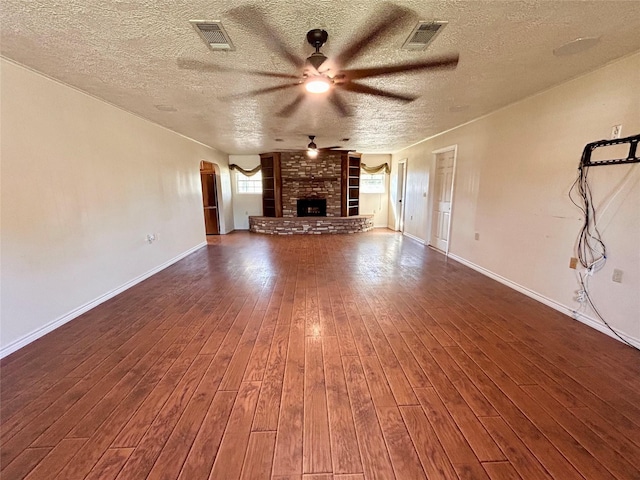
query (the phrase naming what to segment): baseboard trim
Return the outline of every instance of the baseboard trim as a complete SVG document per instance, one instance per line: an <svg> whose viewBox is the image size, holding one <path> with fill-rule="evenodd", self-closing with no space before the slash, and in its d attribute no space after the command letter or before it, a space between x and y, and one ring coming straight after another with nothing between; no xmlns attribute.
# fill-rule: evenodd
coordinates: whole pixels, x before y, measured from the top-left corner
<svg viewBox="0 0 640 480"><path fill-rule="evenodd" d="M12 342L6 346L0 349L0 358L3 358L20 349L90 310L152 276L177 262L199 249L207 245L207 242L203 242L139 276L83 305L80 306L60 317L24 336Z"/></svg>
<svg viewBox="0 0 640 480"><path fill-rule="evenodd" d="M503 284L572 318L605 334L619 341L621 341L608 327L599 321L593 318L528 288L518 284L506 278L487 269L454 254L449 253L448 257ZM640 340L630 336L616 329L616 333L637 348L640 348Z"/></svg>
<svg viewBox="0 0 640 480"><path fill-rule="evenodd" d="M406 232L402 232L403 235L423 245L427 245L425 241L416 236L413 235Z"/></svg>

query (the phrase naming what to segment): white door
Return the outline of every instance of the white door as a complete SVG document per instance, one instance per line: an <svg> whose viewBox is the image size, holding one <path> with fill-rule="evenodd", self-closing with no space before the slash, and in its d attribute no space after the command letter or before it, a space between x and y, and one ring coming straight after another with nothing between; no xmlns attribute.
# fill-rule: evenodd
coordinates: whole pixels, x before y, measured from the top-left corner
<svg viewBox="0 0 640 480"><path fill-rule="evenodd" d="M404 160L399 162L398 167L398 175L397 196L398 202L396 211L398 212L398 225L397 230L403 233L404 229L404 213L405 195L406 173L406 160Z"/></svg>
<svg viewBox="0 0 640 480"><path fill-rule="evenodd" d="M454 164L454 151L443 152L436 154L436 165L434 189L433 216L431 243L432 246L444 252L448 251L448 247L450 227Z"/></svg>

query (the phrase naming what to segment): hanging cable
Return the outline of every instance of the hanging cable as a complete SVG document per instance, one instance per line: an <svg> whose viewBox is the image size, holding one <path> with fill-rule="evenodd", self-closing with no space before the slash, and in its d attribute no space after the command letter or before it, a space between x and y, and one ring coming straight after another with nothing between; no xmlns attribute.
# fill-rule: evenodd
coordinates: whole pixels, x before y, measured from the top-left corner
<svg viewBox="0 0 640 480"><path fill-rule="evenodd" d="M580 299L586 299L589 305L597 316L610 331L623 342L636 350L640 350L615 331L599 312L590 296L588 278L603 268L607 259L607 249L597 225L597 218L591 189L588 179L589 166L602 165L609 165L623 163L636 163L640 160L636 156L636 149L640 135L619 140L595 142L586 146L581 160L577 178L572 185L569 192L569 197L572 203L582 211L584 218L582 226L579 232L576 244L576 252L579 262L585 270L585 274L579 274L579 281L581 289L578 295ZM593 162L591 160L591 152L597 147L609 144L616 144L630 142L630 150L627 159Z"/></svg>

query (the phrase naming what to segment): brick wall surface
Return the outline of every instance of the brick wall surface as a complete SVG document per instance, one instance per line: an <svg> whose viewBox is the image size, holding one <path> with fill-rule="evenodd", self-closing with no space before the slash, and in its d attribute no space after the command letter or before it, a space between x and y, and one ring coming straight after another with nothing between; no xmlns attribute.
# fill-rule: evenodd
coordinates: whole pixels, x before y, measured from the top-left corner
<svg viewBox="0 0 640 480"><path fill-rule="evenodd" d="M297 217L297 198L325 198L327 202L327 217L340 217L341 213L341 153L321 152L316 159L309 158L305 152L282 152L281 157L282 191L283 217Z"/></svg>
<svg viewBox="0 0 640 480"><path fill-rule="evenodd" d="M327 217L299 217L290 218L262 217L250 216L249 221L250 231L256 233L284 235L301 234L344 234L365 232L373 229L373 215L362 215L360 216L331 218Z"/></svg>

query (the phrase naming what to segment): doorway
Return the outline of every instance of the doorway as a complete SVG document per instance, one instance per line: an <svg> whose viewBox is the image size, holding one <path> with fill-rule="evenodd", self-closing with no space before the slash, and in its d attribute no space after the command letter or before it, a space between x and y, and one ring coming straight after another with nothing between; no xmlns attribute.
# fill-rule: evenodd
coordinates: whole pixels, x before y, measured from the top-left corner
<svg viewBox="0 0 640 480"><path fill-rule="evenodd" d="M398 162L397 191L397 199L396 212L398 213L396 230L404 233L405 198L407 171L407 159L403 159Z"/></svg>
<svg viewBox="0 0 640 480"><path fill-rule="evenodd" d="M448 255L450 242L451 222L456 151L456 147L447 147L449 148L434 152L435 156L435 167L434 184L432 192L432 219L430 245Z"/></svg>
<svg viewBox="0 0 640 480"><path fill-rule="evenodd" d="M205 230L207 235L217 235L220 233L218 211L217 184L218 180L213 163L202 161L200 167L200 173L202 189L204 218L205 222Z"/></svg>

